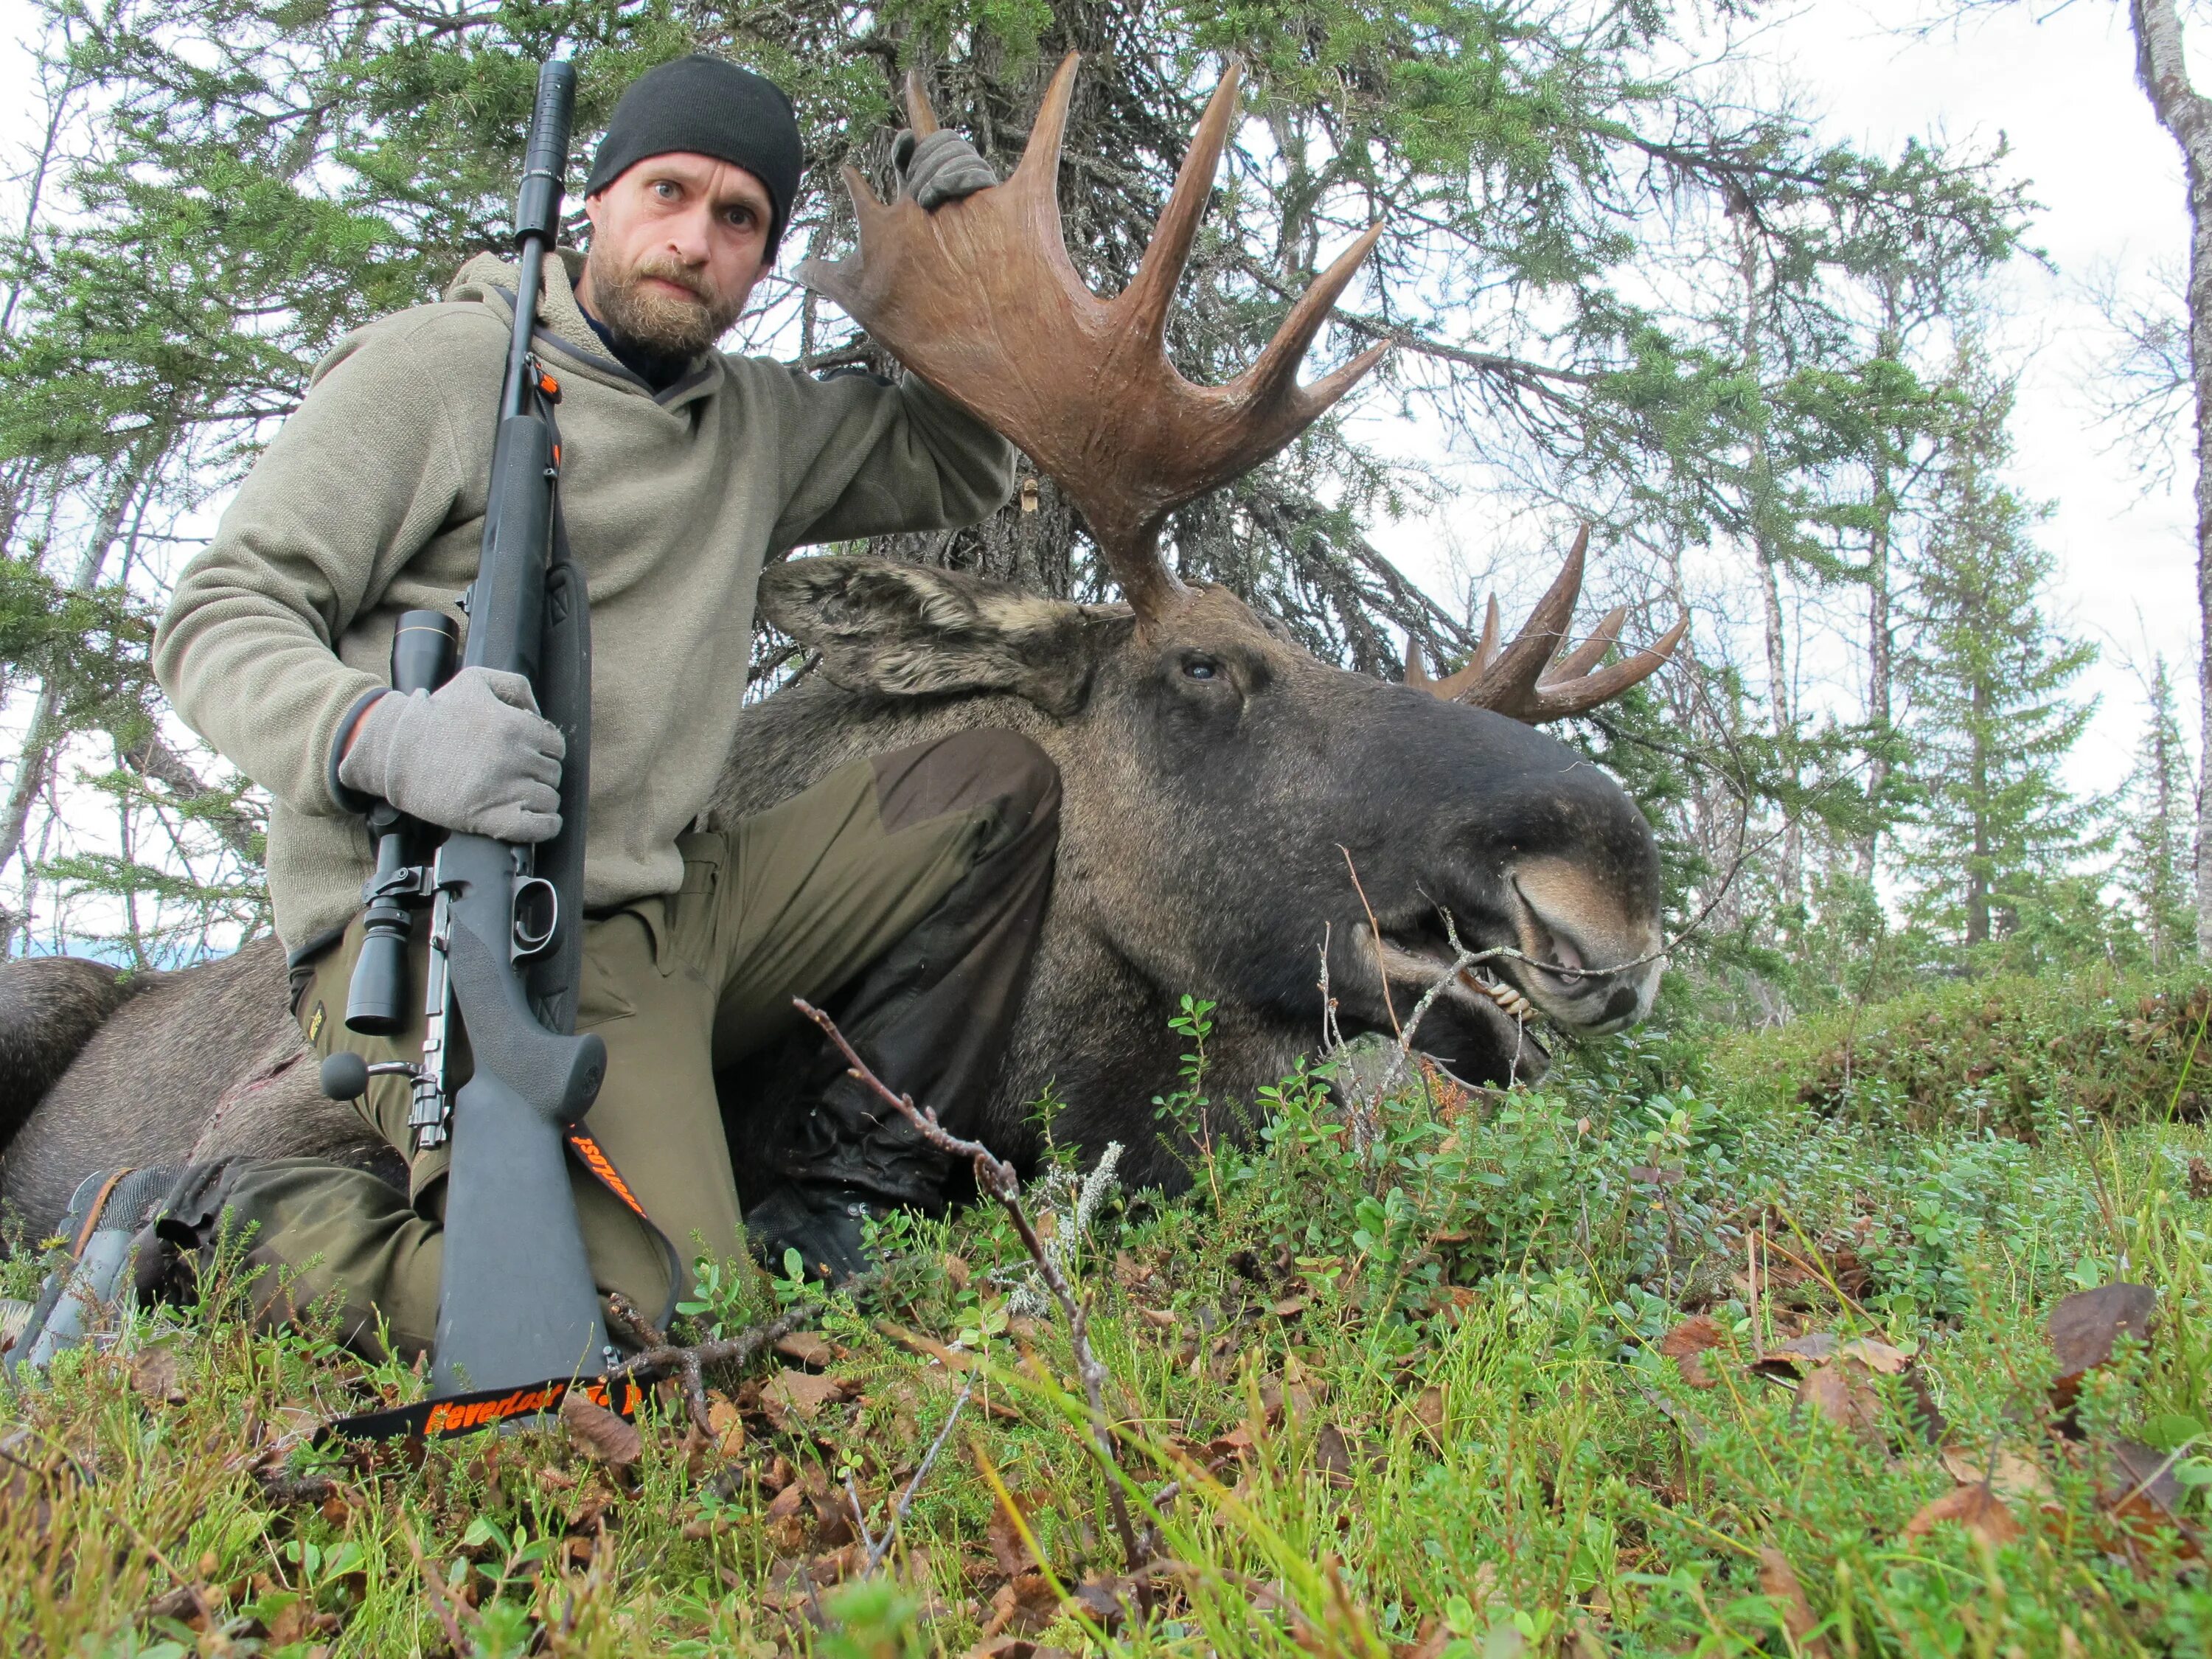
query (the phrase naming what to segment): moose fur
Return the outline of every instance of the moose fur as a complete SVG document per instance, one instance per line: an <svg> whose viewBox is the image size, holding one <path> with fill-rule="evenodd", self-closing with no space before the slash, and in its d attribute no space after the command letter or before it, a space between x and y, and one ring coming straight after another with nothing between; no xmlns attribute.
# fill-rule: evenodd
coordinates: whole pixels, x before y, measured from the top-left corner
<svg viewBox="0 0 2212 1659"><path fill-rule="evenodd" d="M966 727L1008 726L1036 740L1061 768L1065 804L1053 896L1002 1076L988 1099L939 1102L951 1126L1026 1165L1043 1150L1033 1104L1048 1088L1064 1106L1051 1133L1093 1153L1120 1140L1132 1184L1182 1185L1184 1150L1154 1115L1188 1044L1168 1025L1185 993L1216 1001L1206 1089L1217 1101L1250 1101L1321 1037L1322 963L1344 1033L1391 1032L1449 964L1446 912L1467 949L1515 951L1484 964L1501 987L1452 982L1430 1009L1416 1046L1470 1081L1539 1074L1546 1054L1500 1003L1528 1001L1569 1034L1615 1031L1646 1013L1659 971L1658 862L1651 830L1616 782L1570 746L1512 719L1325 665L1222 590L1205 588L1162 617L1140 621L1127 607L1070 605L957 574L851 557L790 561L763 580L763 611L819 653L819 671L748 714L711 811L740 816L789 797L843 762ZM349 1107L324 1101L287 1008L281 953L266 940L224 960L123 984L97 964L35 960L0 968L0 1194L36 1231L52 1225L76 1182L94 1169L235 1155L319 1157L396 1170ZM750 1109L776 1068L761 1063L724 1080L725 1119L743 1187Z"/></svg>

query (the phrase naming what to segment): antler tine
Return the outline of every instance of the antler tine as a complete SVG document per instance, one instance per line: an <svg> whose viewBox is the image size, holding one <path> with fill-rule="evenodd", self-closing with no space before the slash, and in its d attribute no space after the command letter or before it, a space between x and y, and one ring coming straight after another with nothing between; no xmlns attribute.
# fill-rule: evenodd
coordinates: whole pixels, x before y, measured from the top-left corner
<svg viewBox="0 0 2212 1659"><path fill-rule="evenodd" d="M1415 635L1410 630L1406 634L1404 684L1415 687L1430 687L1433 683L1422 660L1421 647Z"/></svg>
<svg viewBox="0 0 2212 1659"><path fill-rule="evenodd" d="M1126 307L1129 325L1147 344L1156 345L1164 338L1166 318L1206 206L1231 125L1235 116L1242 64L1232 59L1210 100L1181 167L1169 201L1158 221L1139 270L1118 303Z"/></svg>
<svg viewBox="0 0 2212 1659"><path fill-rule="evenodd" d="M1382 235L1382 224L1376 221L1315 281L1282 322L1261 356L1233 386L1259 403L1285 397L1295 388L1298 368L1334 305ZM1310 420L1335 401L1389 349L1390 342L1370 347L1348 364L1307 388L1298 400L1303 420Z"/></svg>
<svg viewBox="0 0 2212 1659"><path fill-rule="evenodd" d="M1006 185L1031 194L1040 193L1055 207L1052 222L1056 240L1058 234L1057 179L1064 135L1080 54L1071 52L1066 56L1054 75L1031 128L1031 134L1019 164Z"/></svg>
<svg viewBox="0 0 2212 1659"><path fill-rule="evenodd" d="M939 131L939 124L930 104L919 70L909 70L904 78L904 96L908 115L908 125L918 137L928 136Z"/></svg>
<svg viewBox="0 0 2212 1659"><path fill-rule="evenodd" d="M1646 678L1669 661L1689 627L1689 617L1685 614L1656 644L1612 666L1577 678L1538 688L1534 711L1524 718L1534 722L1579 714L1614 698Z"/></svg>
<svg viewBox="0 0 2212 1659"><path fill-rule="evenodd" d="M1479 673L1486 672L1497 657L1500 632L1500 611L1494 592L1487 599L1484 627L1470 664Z"/></svg>
<svg viewBox="0 0 2212 1659"><path fill-rule="evenodd" d="M1548 666L1568 626L1583 580L1589 532L1585 525L1579 531L1560 574L1536 605L1519 634L1484 676L1470 702L1509 712L1530 698L1545 668Z"/></svg>
<svg viewBox="0 0 2212 1659"><path fill-rule="evenodd" d="M1587 673L1600 662L1621 633L1628 613L1626 605L1613 608L1598 623L1584 642L1559 659L1543 676L1539 686L1572 680Z"/></svg>
<svg viewBox="0 0 2212 1659"><path fill-rule="evenodd" d="M1500 615L1494 593L1488 599L1484 628L1473 656L1467 664L1439 682L1422 681L1434 695L1446 701L1460 701L1480 684L1497 655Z"/></svg>

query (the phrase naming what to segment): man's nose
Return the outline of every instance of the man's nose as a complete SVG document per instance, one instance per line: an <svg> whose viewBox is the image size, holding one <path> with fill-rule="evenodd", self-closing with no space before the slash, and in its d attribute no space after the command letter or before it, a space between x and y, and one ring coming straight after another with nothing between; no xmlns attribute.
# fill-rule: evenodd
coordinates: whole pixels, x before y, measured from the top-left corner
<svg viewBox="0 0 2212 1659"><path fill-rule="evenodd" d="M702 206L694 208L676 217L666 228L669 248L680 260L688 264L698 266L706 263L709 253L711 226L708 210Z"/></svg>

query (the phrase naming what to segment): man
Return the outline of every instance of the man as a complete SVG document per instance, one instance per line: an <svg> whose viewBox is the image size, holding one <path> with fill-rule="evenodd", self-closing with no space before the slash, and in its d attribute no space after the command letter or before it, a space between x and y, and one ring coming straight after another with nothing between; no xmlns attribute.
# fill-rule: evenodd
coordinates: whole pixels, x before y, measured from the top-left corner
<svg viewBox="0 0 2212 1659"><path fill-rule="evenodd" d="M580 1027L605 1037L609 1071L587 1126L651 1219L642 1223L580 1167L572 1190L599 1284L665 1320L696 1255L730 1256L740 1240L732 1148L764 1199L748 1221L771 1261L796 1247L814 1272L842 1276L862 1266L861 1221L874 1206L940 1201L946 1164L817 1053L773 1126L747 1109L747 1060L791 1037L793 995L832 1001L848 1035L895 1086L939 1101L988 1085L1042 909L1057 830L1058 775L1040 750L1011 732L976 732L841 769L781 806L734 824L701 821L732 739L747 674L755 588L764 562L797 544L976 521L1006 499L1013 470L1006 444L918 381L810 375L714 349L776 252L803 170L797 122L780 89L730 63L699 55L648 71L622 98L585 188L590 252L547 264L538 350L558 385L564 520L593 604L593 743ZM465 669L434 696L393 694L386 673L394 617L408 607L456 608L476 568L514 286L513 266L489 255L470 261L441 301L376 321L333 351L179 586L155 643L155 671L179 714L272 795L268 878L301 1024L314 1049L413 1058L422 1030L362 1039L342 1024L371 850L358 812L377 797L428 823L527 842L555 833L562 742L519 677ZM380 1076L358 1108L410 1164L405 1194L364 1173L303 1160L195 1166L164 1198L140 1284L155 1292L210 1258L224 1225L251 1224L264 1320L329 1298L350 1341L406 1352L428 1346L437 1316L446 1152L411 1155L404 1080ZM930 210L994 181L965 141L943 131L899 144L903 187ZM730 1085L726 1139L715 1073Z"/></svg>

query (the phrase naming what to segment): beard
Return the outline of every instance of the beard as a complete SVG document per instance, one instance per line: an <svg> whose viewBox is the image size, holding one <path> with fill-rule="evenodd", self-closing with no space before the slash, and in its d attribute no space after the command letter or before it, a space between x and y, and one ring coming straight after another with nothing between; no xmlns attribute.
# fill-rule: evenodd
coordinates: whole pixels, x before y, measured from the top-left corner
<svg viewBox="0 0 2212 1659"><path fill-rule="evenodd" d="M651 355L684 360L698 356L719 340L735 321L742 303L718 295L701 272L665 257L648 257L626 270L614 271L595 264L592 275L592 308L601 323L620 341ZM646 284L650 277L677 285L685 292L680 295Z"/></svg>

